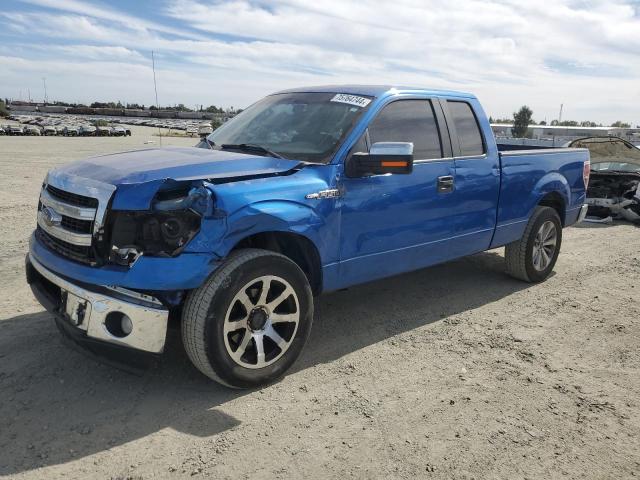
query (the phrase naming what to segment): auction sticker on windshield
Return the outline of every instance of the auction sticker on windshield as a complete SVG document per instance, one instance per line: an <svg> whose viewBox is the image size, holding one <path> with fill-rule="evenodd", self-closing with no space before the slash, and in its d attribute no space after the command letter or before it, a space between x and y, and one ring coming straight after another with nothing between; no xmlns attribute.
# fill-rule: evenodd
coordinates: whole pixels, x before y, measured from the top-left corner
<svg viewBox="0 0 640 480"><path fill-rule="evenodd" d="M339 93L334 96L331 100L333 102L337 102L349 104L364 108L371 102L371 99L364 97L354 95Z"/></svg>

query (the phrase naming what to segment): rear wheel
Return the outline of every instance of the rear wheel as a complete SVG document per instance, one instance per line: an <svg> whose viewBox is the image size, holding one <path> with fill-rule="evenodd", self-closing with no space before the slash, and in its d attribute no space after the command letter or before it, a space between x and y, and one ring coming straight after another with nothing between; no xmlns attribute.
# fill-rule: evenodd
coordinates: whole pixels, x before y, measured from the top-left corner
<svg viewBox="0 0 640 480"><path fill-rule="evenodd" d="M283 375L298 357L310 333L313 314L313 297L306 276L298 266L285 256L264 250L247 249L235 252L207 281L204 285L190 293L186 301L182 321L182 337L188 356L196 367L207 376L228 386L239 388L248 388L269 383Z"/></svg>
<svg viewBox="0 0 640 480"><path fill-rule="evenodd" d="M505 246L506 269L511 276L529 282L539 282L545 280L551 273L559 255L562 238L562 225L557 211L550 207L538 206L534 212L521 239Z"/></svg>

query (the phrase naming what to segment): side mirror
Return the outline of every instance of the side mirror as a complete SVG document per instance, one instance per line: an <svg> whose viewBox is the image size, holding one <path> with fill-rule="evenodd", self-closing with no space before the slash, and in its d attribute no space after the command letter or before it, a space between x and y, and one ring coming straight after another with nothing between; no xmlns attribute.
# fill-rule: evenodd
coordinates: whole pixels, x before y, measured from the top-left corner
<svg viewBox="0 0 640 480"><path fill-rule="evenodd" d="M392 173L393 174L411 174L413 167L413 143L407 142L377 142L372 145L369 153L358 152L353 154L348 160L346 166L346 173L347 177L355 178L376 175Z"/></svg>

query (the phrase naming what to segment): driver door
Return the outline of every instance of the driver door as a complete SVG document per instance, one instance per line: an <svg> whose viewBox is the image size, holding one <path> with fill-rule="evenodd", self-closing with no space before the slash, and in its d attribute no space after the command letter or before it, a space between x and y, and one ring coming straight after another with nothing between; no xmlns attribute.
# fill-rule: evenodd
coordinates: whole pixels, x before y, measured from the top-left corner
<svg viewBox="0 0 640 480"><path fill-rule="evenodd" d="M394 100L386 105L371 122L363 138L352 148L351 153L361 151L376 142L411 142L414 146L414 164L412 173L376 175L359 178L344 177L341 204L339 288L428 266L448 259L448 240L453 234L454 227L449 220L453 199L453 186L455 179L455 167L451 152L451 146L442 110L438 101L423 98Z"/></svg>

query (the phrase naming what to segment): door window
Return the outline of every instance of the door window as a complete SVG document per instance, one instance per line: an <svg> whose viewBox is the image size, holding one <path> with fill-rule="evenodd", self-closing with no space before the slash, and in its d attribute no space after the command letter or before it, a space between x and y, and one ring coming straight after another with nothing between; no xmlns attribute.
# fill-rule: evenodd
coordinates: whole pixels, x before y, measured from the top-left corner
<svg viewBox="0 0 640 480"><path fill-rule="evenodd" d="M368 129L371 144L378 142L411 142L414 146L414 160L442 158L442 150L441 141L432 105L429 100L400 100L387 104L373 121Z"/></svg>

